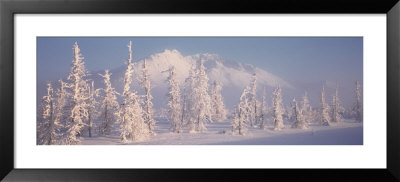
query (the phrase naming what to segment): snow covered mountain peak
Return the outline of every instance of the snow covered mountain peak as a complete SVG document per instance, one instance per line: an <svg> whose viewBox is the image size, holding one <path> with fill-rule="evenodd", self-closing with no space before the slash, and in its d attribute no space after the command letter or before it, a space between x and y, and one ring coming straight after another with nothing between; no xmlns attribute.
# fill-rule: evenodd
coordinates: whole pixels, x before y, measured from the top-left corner
<svg viewBox="0 0 400 182"><path fill-rule="evenodd" d="M174 49L173 50L165 49L163 52L157 53L149 56L149 59L156 60L166 60L164 59L168 60L179 59L183 57L181 53L178 50Z"/></svg>
<svg viewBox="0 0 400 182"><path fill-rule="evenodd" d="M144 91L139 83L142 76L142 70L145 59L150 79L154 101L154 106L157 108L164 107L166 102L165 98L168 88L168 84L166 80L168 76L167 70L173 65L175 68L180 87L182 87L185 79L189 76L189 70L197 66L202 59L209 79L210 86L214 80L219 81L222 85L222 92L226 106L230 108L236 103L243 89L250 84L251 78L255 72L257 76L257 81L258 95L262 94L263 87L266 87L270 91L278 85L287 90L295 88L284 80L264 70L249 64L242 63L225 60L224 58L216 54L204 53L185 56L181 54L178 50L171 50L167 49L162 52L156 53L135 62L134 65L133 84L131 88L140 94ZM122 92L124 75L127 66L121 62L121 67L109 70L112 74L111 81L117 92ZM104 71L92 72L90 77L95 83L95 87L100 88L104 88L103 78L98 73L104 74ZM45 89L39 92L45 94ZM43 88L46 88L44 84Z"/></svg>
<svg viewBox="0 0 400 182"><path fill-rule="evenodd" d="M194 67L198 66L199 62L203 59L210 82L216 80L227 86L231 85L242 89L250 83L251 77L256 72L258 79L258 85L270 87L275 87L278 83L284 88L293 88L291 85L282 79L264 70L251 65L237 62L228 61L216 54L205 53L186 56L184 56L176 49L171 50L167 49L162 52L151 55L144 59L137 61L134 68L136 73L139 73L143 65L143 61L146 60L151 77L151 81L156 85L165 85L165 80L167 76L165 72L167 70L172 66L174 66L177 72L177 79L182 84L185 79L189 74L189 70Z"/></svg>
<svg viewBox="0 0 400 182"><path fill-rule="evenodd" d="M215 80L219 81L223 86L222 92L226 100L228 106L234 103L237 100L232 100L232 98L237 98L245 87L250 84L251 78L255 72L257 76L257 84L261 95L261 93L264 86L269 89L275 88L278 84L283 88L290 89L294 88L293 86L284 80L264 70L249 64L229 61L216 54L204 53L184 56L177 50L171 50L167 49L162 52L156 53L135 62L134 71L134 77L140 78L144 60L146 60L147 68L150 75L150 79L152 86L152 91L154 95L155 102L155 106L158 105L156 101L158 97L165 99L168 87L166 80L168 76L167 70L172 66L175 66L177 79L181 87L183 86L184 80L188 77L190 69L198 66L199 62L203 59L210 85ZM117 79L116 88L122 87L123 73L125 69L125 65L116 70L111 70ZM138 83L134 88L138 88L139 93L141 89ZM165 101L159 101L162 103Z"/></svg>

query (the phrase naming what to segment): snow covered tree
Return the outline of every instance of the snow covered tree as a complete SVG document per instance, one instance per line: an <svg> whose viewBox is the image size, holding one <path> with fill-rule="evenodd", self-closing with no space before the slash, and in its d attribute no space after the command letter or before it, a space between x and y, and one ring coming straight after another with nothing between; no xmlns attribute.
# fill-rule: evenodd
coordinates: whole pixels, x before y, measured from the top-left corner
<svg viewBox="0 0 400 182"><path fill-rule="evenodd" d="M149 133L147 125L144 122L142 115L143 115L143 111L140 105L140 101L135 91L130 91L130 86L132 82L133 65L132 60L132 42L128 43L129 53L129 57L127 63L127 68L124 77L123 103L120 110L121 117L122 119L120 127L121 133L121 139L123 142L136 141L140 141L145 139L148 137Z"/></svg>
<svg viewBox="0 0 400 182"><path fill-rule="evenodd" d="M148 128L144 121L143 116L142 118L143 112L143 111L140 105L140 101L136 93L137 92L133 92L129 94L128 95L127 102L125 102L123 119L121 125L121 138L123 142L136 141L141 141L147 138L148 138L149 134Z"/></svg>
<svg viewBox="0 0 400 182"><path fill-rule="evenodd" d="M242 92L241 97L240 95L239 103L236 109L235 108L234 117L232 123L232 134L234 134L234 131L238 130L238 134L241 135L245 135L245 134L247 131L247 123L249 123L250 116L249 109L250 106L248 100L248 96L250 88L248 87L246 87Z"/></svg>
<svg viewBox="0 0 400 182"><path fill-rule="evenodd" d="M234 134L239 122L238 108L239 107L235 105L233 108L232 118L231 127L231 131L232 135Z"/></svg>
<svg viewBox="0 0 400 182"><path fill-rule="evenodd" d="M222 87L220 83L218 81L214 81L214 82L211 93L211 98L213 113L213 117L212 117L214 121L225 121L226 119L226 110L221 93Z"/></svg>
<svg viewBox="0 0 400 182"><path fill-rule="evenodd" d="M292 128L305 129L308 127L306 121L305 123L304 118L302 112L302 111L298 106L296 101L294 97L293 101L294 111L294 117L295 119L293 125L292 123Z"/></svg>
<svg viewBox="0 0 400 182"><path fill-rule="evenodd" d="M167 97L168 97L169 115L169 119L171 123L171 130L176 133L180 133L182 132L181 119L181 105L179 87L176 77L175 67L173 65L169 70L169 78L168 76L169 89Z"/></svg>
<svg viewBox="0 0 400 182"><path fill-rule="evenodd" d="M321 95L321 99L320 116L320 124L324 126L329 126L330 124L329 125L330 120L329 113L329 106L325 101L325 94L324 87L322 87Z"/></svg>
<svg viewBox="0 0 400 182"><path fill-rule="evenodd" d="M265 129L267 113L268 112L266 100L266 90L264 86L264 90L263 92L261 108L260 108L259 125L260 129Z"/></svg>
<svg viewBox="0 0 400 182"><path fill-rule="evenodd" d="M84 123L88 120L88 95L89 87L85 78L87 77L88 72L85 67L81 53L76 41L73 47L74 58L71 66L71 70L68 76L69 86L72 90L72 94L71 109L70 118L67 124L68 129L65 144L76 144L80 141L79 138L82 134L83 128L88 124Z"/></svg>
<svg viewBox="0 0 400 182"><path fill-rule="evenodd" d="M145 59L143 63L142 74L142 86L145 90L144 112L144 118L145 122L148 126L149 131L150 133L154 133L154 129L155 121L152 117L153 112L152 108L153 104L151 100L152 100L152 96L150 92L151 88L149 76L146 63L146 61Z"/></svg>
<svg viewBox="0 0 400 182"><path fill-rule="evenodd" d="M296 118L295 111L296 113L296 108L293 101L290 103L290 108L287 109L288 120L291 122L295 122Z"/></svg>
<svg viewBox="0 0 400 182"><path fill-rule="evenodd" d="M314 120L314 118L312 108L309 103L308 95L306 91L303 97L302 96L301 109L305 122L308 124L312 123Z"/></svg>
<svg viewBox="0 0 400 182"><path fill-rule="evenodd" d="M49 145L56 144L58 135L56 129L58 125L59 125L55 119L54 112L55 111L54 106L53 89L51 83L47 83L47 95L43 96L42 101L42 112L41 117L42 119L40 123L39 121L38 134L39 144L44 145Z"/></svg>
<svg viewBox="0 0 400 182"><path fill-rule="evenodd" d="M331 111L332 117L332 122L340 122L342 119L342 113L344 112L344 108L341 106L338 94L338 86L336 86L336 90L334 95L332 97L332 101L331 105L332 113Z"/></svg>
<svg viewBox="0 0 400 182"><path fill-rule="evenodd" d="M104 91L104 96L100 104L101 104L100 108L101 110L99 115L99 119L101 122L100 128L100 133L104 135L110 135L114 127L114 123L119 123L120 119L119 115L118 114L119 108L119 104L118 104L116 95L118 94L112 86L111 83L110 78L112 74L108 71L110 70L105 70L105 74L104 75L98 74L104 78L105 89L101 89Z"/></svg>
<svg viewBox="0 0 400 182"><path fill-rule="evenodd" d="M182 127L190 125L189 124L188 120L187 122L188 115L190 112L190 108L188 107L189 103L188 99L189 97L190 92L189 94L187 87L186 89L186 78L184 83L182 97L181 114L181 125ZM192 129L193 127L193 121L192 123ZM190 129L189 130L190 132Z"/></svg>
<svg viewBox="0 0 400 182"><path fill-rule="evenodd" d="M356 81L355 86L356 86L355 91L355 97L356 95L355 99L356 99L355 103L353 107L353 112L357 121L361 122L363 119L363 115L361 99L361 87L359 81Z"/></svg>
<svg viewBox="0 0 400 182"><path fill-rule="evenodd" d="M252 76L251 84L251 88L249 100L249 103L251 107L249 107L250 117L250 126L253 127L253 125L257 124L257 120L258 112L257 107L258 109L258 103L256 94L257 78L256 74L254 73Z"/></svg>
<svg viewBox="0 0 400 182"><path fill-rule="evenodd" d="M274 130L280 130L284 127L282 114L283 114L284 110L283 112L282 100L281 89L279 85L278 86L275 90L274 89L272 100L273 114L274 126Z"/></svg>
<svg viewBox="0 0 400 182"><path fill-rule="evenodd" d="M98 104L98 103L95 98L96 92L96 91L94 88L94 81L92 81L89 90L88 109L88 129L89 137L92 137L93 121L93 119L97 117L98 113L96 109L96 107Z"/></svg>
<svg viewBox="0 0 400 182"><path fill-rule="evenodd" d="M196 131L199 132L206 130L205 122L207 121L211 121L211 104L210 97L208 93L208 77L206 73L205 72L204 62L205 61L201 60L198 69L196 77L196 83L195 87L193 91L194 97L194 101L195 105L193 105L194 109L194 117L195 115L197 120L196 125Z"/></svg>
<svg viewBox="0 0 400 182"><path fill-rule="evenodd" d="M182 117L181 121L182 125L186 125L189 129L189 133L194 133L195 131L195 122L197 118L195 117L193 104L194 105L195 105L194 100L195 102L194 94L194 90L196 78L195 77L196 73L196 69L192 67L189 71L189 76L185 79L184 86L183 96L182 109L182 114L181 112Z"/></svg>
<svg viewBox="0 0 400 182"><path fill-rule="evenodd" d="M54 108L55 123L57 123L61 126L65 126L62 128L60 128L61 132L66 132L61 130L65 129L66 124L67 126L68 117L70 113L69 114L68 104L70 96L70 95L67 91L67 83L63 81L60 78L59 82L60 86L57 90L56 93L56 104Z"/></svg>
<svg viewBox="0 0 400 182"><path fill-rule="evenodd" d="M132 124L130 119L129 118L129 109L131 101L130 100L131 95L130 86L132 82L133 67L132 60L132 52L131 50L132 46L132 42L130 41L128 45L129 53L129 57L126 63L127 66L124 77L124 84L122 96L123 98L123 102L121 105L120 110L121 122L120 126L121 134L121 140L124 142L128 142L128 139L131 138L132 128Z"/></svg>

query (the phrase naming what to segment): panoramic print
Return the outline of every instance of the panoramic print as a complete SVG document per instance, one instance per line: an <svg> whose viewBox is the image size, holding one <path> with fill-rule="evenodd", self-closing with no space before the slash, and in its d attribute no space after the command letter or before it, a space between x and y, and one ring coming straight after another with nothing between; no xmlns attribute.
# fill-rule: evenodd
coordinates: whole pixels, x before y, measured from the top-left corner
<svg viewBox="0 0 400 182"><path fill-rule="evenodd" d="M358 37L37 37L37 145L363 145L363 37Z"/></svg>

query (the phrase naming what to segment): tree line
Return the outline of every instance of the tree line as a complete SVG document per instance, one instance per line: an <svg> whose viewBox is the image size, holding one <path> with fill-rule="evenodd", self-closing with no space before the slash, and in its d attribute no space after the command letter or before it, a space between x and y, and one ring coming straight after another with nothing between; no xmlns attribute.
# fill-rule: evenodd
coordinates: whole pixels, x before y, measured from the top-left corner
<svg viewBox="0 0 400 182"><path fill-rule="evenodd" d="M310 105L307 92L303 95L301 102L297 102L294 97L288 110L284 108L282 100L282 90L279 85L274 89L271 96L272 100L271 106L269 108L265 98L267 98L265 88L262 97L261 103L257 100L256 91L256 85L257 78L256 74L253 74L251 84L245 88L239 98L239 102L234 108L231 132L234 134L245 135L248 127L255 128L265 129L267 121L272 121L272 126L275 131L284 129L284 117L291 122L290 128L307 129L311 123L318 121L319 124L323 126L330 126L331 122L336 123L341 122L344 116L351 117L360 123L363 119L363 115L361 99L361 87L358 81L355 82L355 97L354 106L349 110L345 110L342 106L339 97L339 86L337 85L330 104L325 101L325 90L324 86L322 87L319 107L313 109Z"/></svg>
<svg viewBox="0 0 400 182"><path fill-rule="evenodd" d="M126 62L126 69L124 77L123 93L119 93L113 88L110 80L112 73L105 69L104 74L100 74L104 81L105 88L94 88L94 81L89 79L78 43L73 44L73 58L70 71L66 81L58 80L60 87L55 91L51 83L47 83L47 94L43 96L38 116L37 129L37 143L42 145L61 144L78 144L83 134L92 137L94 132L103 135L111 135L116 130L119 134L122 142L141 141L152 135L156 135L154 130L156 122L153 117L151 86L146 60L144 60L142 70L141 85L145 92L143 96L138 94L131 86L133 77L133 68L135 63L132 62L132 41L128 45L129 56ZM183 93L181 97L178 81L176 79L176 72L173 66L169 68L167 81L169 85L168 94L168 119L171 124L171 132L182 133L184 127L188 127L191 133L206 131L205 121L222 121L226 119L226 111L221 93L221 84L215 80L211 93L208 92L208 81L203 62L197 67L193 67L189 76L185 81ZM93 120L99 120L101 124L95 129L93 125ZM118 103L117 96L122 96L122 104Z"/></svg>
<svg viewBox="0 0 400 182"><path fill-rule="evenodd" d="M110 81L112 74L107 68L103 74L98 74L103 78L104 88L94 88L94 81L88 79L89 73L85 66L77 41L73 46L73 58L70 70L66 81L58 80L60 86L55 91L51 83L47 83L47 94L43 97L38 115L37 130L37 143L43 145L61 144L68 145L79 143L83 134L92 137L94 132L105 136L112 135L114 130L118 133L122 142L143 141L156 134L155 130L156 122L153 118L153 114L150 76L148 70L146 60L144 60L141 72L140 84L145 91L144 95L139 95L131 86L134 72L133 68L136 63L132 62L132 42L130 41L127 47L129 52L123 82L123 92L119 93L114 89ZM215 80L210 87L208 77L205 71L204 61L201 60L189 70L189 76L184 80L182 93L176 77L176 71L174 65L164 72L168 74L166 81L169 86L167 95L168 117L171 132L182 133L185 127L191 133L199 133L207 130L206 123L216 121L227 121L227 111L221 93L222 87L221 83ZM232 134L245 135L248 126L263 129L267 126L267 120L272 119L274 124L274 130L280 130L284 128L283 119L285 113L282 102L281 89L278 85L272 94L272 106L268 107L265 87L261 103L257 99L257 77L254 73L250 85L245 88L240 96L238 105L234 107L232 122ZM293 121L292 127L304 129L308 127L308 124L314 121L317 115L309 104L306 92L299 106L294 98L288 119ZM344 111L340 104L337 87L330 106L325 101L324 87L321 92L320 119L321 125L328 126L330 122L340 122ZM362 120L361 90L358 82L356 82L356 103L352 111L358 121ZM94 120L100 121L99 126L94 127ZM117 102L117 96L122 97L122 103Z"/></svg>

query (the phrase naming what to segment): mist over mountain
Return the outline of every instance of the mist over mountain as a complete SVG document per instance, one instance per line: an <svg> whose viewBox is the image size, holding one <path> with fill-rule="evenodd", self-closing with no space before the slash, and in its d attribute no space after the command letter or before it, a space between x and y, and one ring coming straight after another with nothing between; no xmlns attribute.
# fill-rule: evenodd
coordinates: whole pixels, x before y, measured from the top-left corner
<svg viewBox="0 0 400 182"><path fill-rule="evenodd" d="M204 64L209 80L210 88L212 83L216 80L222 83L222 93L226 107L230 110L238 103L239 97L244 88L250 84L251 76L255 73L257 76L257 91L258 99L261 99L264 87L267 93L267 103L271 104L271 94L274 88L279 84L282 89L284 103L287 107L294 96L299 100L307 90L312 106L317 108L320 98L320 91L323 83L329 87L326 88L327 96L327 101L330 102L330 95L333 94L334 87L329 88L330 85L324 82L318 83L299 83L295 82L291 83L277 76L255 66L248 64L226 60L217 54L199 54L184 56L177 50L167 50L162 52L153 54L147 57L134 62L134 77L131 89L135 91L139 94L143 94L144 90L140 85L140 81L142 74L143 61L146 60L148 71L150 78L152 90L154 108L158 109L166 106L166 96L168 89L168 84L166 80L168 75L167 71L171 66L175 66L178 80L182 91L184 80L188 77L190 68L197 66L200 60L204 60ZM123 86L123 81L126 68L125 64L121 63L121 66L110 70L112 86L116 89L117 92L122 92ZM93 80L96 88L104 88L103 78L98 74L104 74L104 70L93 72L89 70L90 74L89 79ZM45 93L46 88L45 83L48 81L40 81L38 84L38 102ZM56 80L52 80L54 87L58 87ZM351 99L351 93L346 95L346 100ZM351 92L351 88L347 88L346 92ZM117 100L121 101L120 96Z"/></svg>
<svg viewBox="0 0 400 182"><path fill-rule="evenodd" d="M178 50L165 50L165 51L151 55L134 63L134 80L133 87L139 94L143 94L143 90L139 84L142 75L141 68L142 70L144 60L146 60L152 86L152 91L154 107L157 108L163 107L166 103L165 96L167 94L168 86L166 80L168 75L167 71L171 66L175 66L178 80L182 89L184 81L188 76L190 69L198 64L200 60L204 60L204 64L209 80L210 85L215 80L219 81L223 86L222 93L225 103L228 108L232 108L238 100L241 92L246 86L250 84L252 74L255 72L258 78L257 85L261 94L264 86L270 89L279 84L283 89L293 89L293 86L281 78L261 69L248 64L239 63L225 60L221 57L215 54L197 54L189 56L183 56ZM123 79L126 68L126 64L120 67L109 71L112 73L111 79L113 86L117 91L121 91L123 86ZM103 87L102 79L97 73L103 73L103 71L91 74L91 77L95 82L96 87Z"/></svg>

